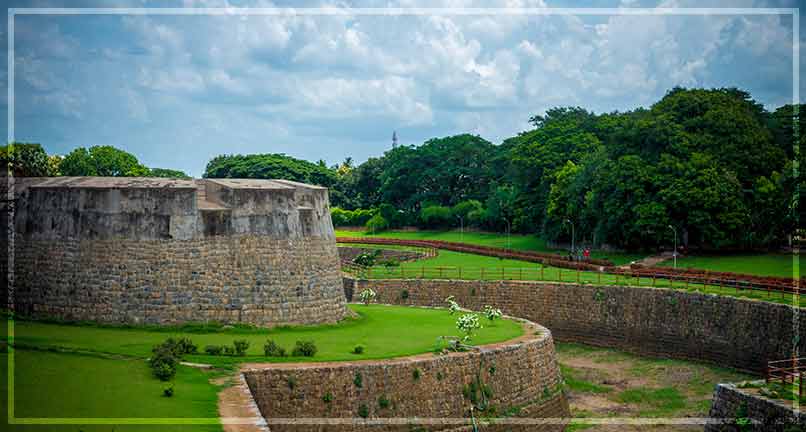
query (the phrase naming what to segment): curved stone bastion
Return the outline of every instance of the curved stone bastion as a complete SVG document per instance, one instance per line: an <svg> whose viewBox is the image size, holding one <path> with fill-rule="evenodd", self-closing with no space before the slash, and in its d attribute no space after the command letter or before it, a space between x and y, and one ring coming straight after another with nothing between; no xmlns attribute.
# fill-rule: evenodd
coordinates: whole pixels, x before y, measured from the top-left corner
<svg viewBox="0 0 806 432"><path fill-rule="evenodd" d="M476 350L446 354L430 354L386 360L322 363L245 365L242 373L256 403L272 431L472 431L470 406L490 407L484 412L473 411L480 430L499 431L561 431L570 417L569 405L562 390L562 379L550 330L525 321L525 335L514 340L480 347ZM498 417L494 424L484 424L484 417Z"/></svg>
<svg viewBox="0 0 806 432"><path fill-rule="evenodd" d="M263 326L330 323L340 320L346 313L339 262L326 188L279 180L223 179L177 180L145 178L59 177L17 179L14 183L14 209L13 300L16 313L25 316L118 323L150 323L169 324L196 322L248 323Z"/></svg>
<svg viewBox="0 0 806 432"><path fill-rule="evenodd" d="M381 303L422 306L444 306L446 297L454 296L457 302L470 309L477 310L488 304L501 309L506 314L537 322L551 329L557 340L619 349L643 355L698 360L758 373L766 369L767 361L789 358L796 345L800 353L806 352L806 309L785 305L739 298L657 288L618 286L601 286L543 282L504 281L430 280L421 279L401 280L359 280L345 278L345 292L348 299L365 288L372 288L377 294L377 301Z"/></svg>

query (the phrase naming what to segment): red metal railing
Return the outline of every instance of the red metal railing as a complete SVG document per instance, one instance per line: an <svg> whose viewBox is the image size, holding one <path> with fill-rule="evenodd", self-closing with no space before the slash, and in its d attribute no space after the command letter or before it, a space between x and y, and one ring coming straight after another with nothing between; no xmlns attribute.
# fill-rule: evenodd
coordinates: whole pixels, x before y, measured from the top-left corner
<svg viewBox="0 0 806 432"><path fill-rule="evenodd" d="M768 384L772 382L779 382L783 385L789 384L796 385L798 389L798 398L803 400L805 387L804 378L806 375L806 358L794 358L790 359L773 361L768 362L766 370L766 381Z"/></svg>

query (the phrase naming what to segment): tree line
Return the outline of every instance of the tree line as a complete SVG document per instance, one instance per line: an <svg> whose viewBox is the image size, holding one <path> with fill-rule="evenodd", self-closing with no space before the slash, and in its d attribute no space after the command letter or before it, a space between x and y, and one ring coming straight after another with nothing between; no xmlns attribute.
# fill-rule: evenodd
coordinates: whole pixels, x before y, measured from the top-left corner
<svg viewBox="0 0 806 432"><path fill-rule="evenodd" d="M804 143L802 121L793 115L804 107L784 106L770 112L744 91L735 88L703 89L674 88L652 106L631 111L596 114L579 107L559 107L530 118L531 128L496 145L480 137L467 134L431 139L420 145L399 146L356 166L349 157L336 166L296 159L283 154L221 155L207 163L204 178L281 178L327 186L330 191L333 221L336 226L364 226L372 232L411 224L426 228L475 227L488 230L533 233L552 241L570 241L572 224L577 242L597 246L605 244L624 249L643 249L671 245L676 231L679 243L698 248L737 249L778 247L787 244L798 220L798 192L803 182L795 173L802 154L796 158L795 149ZM142 175L138 162L94 148L76 150L58 164L62 175ZM108 159L116 161L114 170L102 169Z"/></svg>

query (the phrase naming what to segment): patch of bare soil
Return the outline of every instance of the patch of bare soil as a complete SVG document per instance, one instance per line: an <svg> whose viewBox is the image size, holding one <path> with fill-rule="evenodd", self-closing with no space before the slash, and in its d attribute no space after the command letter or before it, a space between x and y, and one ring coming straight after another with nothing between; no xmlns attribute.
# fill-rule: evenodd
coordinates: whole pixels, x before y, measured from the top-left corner
<svg viewBox="0 0 806 432"><path fill-rule="evenodd" d="M617 396L622 392L633 389L654 389L673 387L686 398L686 407L670 415L677 418L692 417L707 417L707 409L703 413L703 401L709 397L703 394L703 389L727 377L719 377L707 366L696 364L670 364L618 354L608 351L585 350L581 352L574 350L567 352L561 350L558 354L559 360L563 366L571 368L575 378L610 390L605 392L584 392L569 390L568 397L572 412L578 418L611 419L614 424L606 424L587 426L580 425L572 426L571 430L600 431L702 431L702 425L668 425L626 424L618 418L631 419L639 419L643 407L638 403L622 403Z"/></svg>

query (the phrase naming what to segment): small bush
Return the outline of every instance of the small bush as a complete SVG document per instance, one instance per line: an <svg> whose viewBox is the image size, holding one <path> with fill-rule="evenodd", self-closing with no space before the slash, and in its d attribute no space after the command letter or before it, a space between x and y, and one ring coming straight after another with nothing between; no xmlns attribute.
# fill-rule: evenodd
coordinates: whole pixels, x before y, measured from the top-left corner
<svg viewBox="0 0 806 432"><path fill-rule="evenodd" d="M437 380L440 381L443 379L444 379L444 374L443 376L442 372L437 372L436 377Z"/></svg>
<svg viewBox="0 0 806 432"><path fill-rule="evenodd" d="M323 402L328 403L328 404L332 402L334 398L332 394L333 393L328 392L322 397Z"/></svg>
<svg viewBox="0 0 806 432"><path fill-rule="evenodd" d="M369 288L363 290L359 293L359 297L361 301L361 302L368 306L372 301L374 301L377 296L376 292L373 290Z"/></svg>
<svg viewBox="0 0 806 432"><path fill-rule="evenodd" d="M152 369L154 375L159 379L163 381L169 381L175 376L177 366L186 350L188 345L193 346L188 339L181 339L178 341L170 337L164 342L152 348L152 355L149 361L149 365Z"/></svg>
<svg viewBox="0 0 806 432"><path fill-rule="evenodd" d="M166 361L159 361L157 362L152 362L151 366L153 370L155 376L162 381L169 381L175 376L176 372L176 364Z"/></svg>
<svg viewBox="0 0 806 432"><path fill-rule="evenodd" d="M314 341L296 341L295 347L292 352L292 356L299 357L314 357L317 351L317 348Z"/></svg>
<svg viewBox="0 0 806 432"><path fill-rule="evenodd" d="M409 291L407 290L402 290L400 294L400 298L403 300L405 300L409 298Z"/></svg>
<svg viewBox="0 0 806 432"><path fill-rule="evenodd" d="M287 379L287 382L289 389L293 390L295 388L296 384L296 380L293 376L289 376Z"/></svg>
<svg viewBox="0 0 806 432"><path fill-rule="evenodd" d="M220 356L223 352L223 346L219 345L206 345L204 349L205 353L209 355L216 356Z"/></svg>
<svg viewBox="0 0 806 432"><path fill-rule="evenodd" d="M421 372L419 368L415 368L412 372L412 376L415 381L419 380L421 376Z"/></svg>
<svg viewBox="0 0 806 432"><path fill-rule="evenodd" d="M375 265L377 260L381 253L381 250L376 250L372 252L365 252L358 255L352 260L353 264L354 264L366 267L371 267Z"/></svg>
<svg viewBox="0 0 806 432"><path fill-rule="evenodd" d="M359 355L364 353L364 347L361 345L356 345L351 353Z"/></svg>
<svg viewBox="0 0 806 432"><path fill-rule="evenodd" d="M390 402L388 398L387 399L385 395L378 398L378 405L380 409L385 409L389 407L390 406Z"/></svg>
<svg viewBox="0 0 806 432"><path fill-rule="evenodd" d="M235 349L231 346L224 345L223 347L222 345L222 351L223 355L231 356L235 354Z"/></svg>
<svg viewBox="0 0 806 432"><path fill-rule="evenodd" d="M269 339L264 346L264 355L267 357L286 357L287 354L284 348L280 346L273 340Z"/></svg>
<svg viewBox="0 0 806 432"><path fill-rule="evenodd" d="M245 356L248 349L250 345L249 341L245 340L235 340L233 343L233 351L236 356Z"/></svg>
<svg viewBox="0 0 806 432"><path fill-rule="evenodd" d="M354 378L354 385L359 388L362 388L363 384L363 382L362 375L358 372L356 372Z"/></svg>
<svg viewBox="0 0 806 432"><path fill-rule="evenodd" d="M374 233L383 231L389 228L389 222L384 217L379 214L375 214L374 216L367 221L365 225L365 229L367 232Z"/></svg>
<svg viewBox="0 0 806 432"><path fill-rule="evenodd" d="M366 419L369 415L369 409L367 405L363 404L359 406L358 411L358 415L361 417Z"/></svg>
<svg viewBox="0 0 806 432"><path fill-rule="evenodd" d="M172 386L170 386L163 389L163 396L166 397L172 397L174 393L174 387Z"/></svg>

